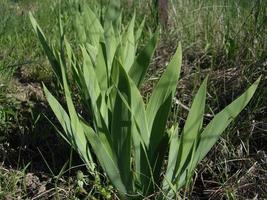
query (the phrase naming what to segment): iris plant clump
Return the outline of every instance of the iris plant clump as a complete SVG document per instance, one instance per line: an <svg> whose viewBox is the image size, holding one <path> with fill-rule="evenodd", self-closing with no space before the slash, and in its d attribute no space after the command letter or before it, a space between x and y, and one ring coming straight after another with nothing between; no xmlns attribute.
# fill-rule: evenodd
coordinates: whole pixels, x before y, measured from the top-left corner
<svg viewBox="0 0 267 200"><path fill-rule="evenodd" d="M76 26L80 32L76 37L87 37L79 47L79 53L75 52L66 38L60 21L60 48L55 47L49 43L33 16L30 14L31 22L65 95L66 103L66 110L44 85L44 91L49 104L62 127L61 135L79 154L90 170L95 170L96 163L100 164L110 181L120 194L121 199L135 199L142 198L160 191L162 198L173 198L177 197L179 190L189 182L197 165L206 155L226 128L248 103L252 97L259 83L259 79L252 85L239 97L221 111L203 128L203 120L207 88L207 77L202 83L193 101L184 127L181 131L175 122L169 130L166 125L179 78L182 56L181 44L179 43L176 51L154 89L147 103L145 104L139 90L142 84L150 62L156 47L158 34L154 34L143 50L137 51L138 42L142 32L144 22L135 30L135 15L125 29L122 25L120 13L112 5L107 8L105 17L101 20L87 5L83 5L81 10L77 9L75 16ZM84 111L89 114L90 118L86 118L79 114L75 108L70 88L69 69L71 69L71 76L78 88ZM95 154L96 160L91 154Z"/></svg>

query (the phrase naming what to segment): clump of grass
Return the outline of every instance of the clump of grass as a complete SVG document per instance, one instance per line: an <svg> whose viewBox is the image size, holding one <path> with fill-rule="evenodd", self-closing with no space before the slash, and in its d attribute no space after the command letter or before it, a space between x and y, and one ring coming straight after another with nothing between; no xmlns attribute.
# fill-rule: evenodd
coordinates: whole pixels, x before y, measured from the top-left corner
<svg viewBox="0 0 267 200"><path fill-rule="evenodd" d="M54 31L54 27L53 15L55 15L56 11L57 4L53 1L47 0L43 2L21 1L15 2L7 0L0 1L0 16L1 20L0 29L0 46L2 47L0 50L0 68L1 72L9 73L11 75L20 75L16 71L20 71L21 68L25 68L29 69L28 71L36 69L35 71L38 71L36 78L38 82L38 77L42 78L45 72L36 68L40 67L45 68L48 67L42 58L42 52L38 45L37 47L34 36L28 19L28 12L30 11L34 12L39 19L41 24L46 27L49 27L50 31ZM53 34L49 34L51 41L53 38ZM30 50L35 48L35 51ZM28 76L32 75L30 72ZM30 78L34 79L33 76Z"/></svg>
<svg viewBox="0 0 267 200"><path fill-rule="evenodd" d="M186 47L197 49L204 51L199 53L206 54L210 57L209 66L213 68L220 68L220 63L216 60L221 56L220 60L225 59L228 67L242 63L248 65L254 61L264 58L266 55L266 42L263 41L266 36L266 10L264 9L266 6L266 1L259 0L251 2L221 1L212 1L190 0L188 1L172 1L170 10L172 22L172 26L173 34L181 39L184 43Z"/></svg>
<svg viewBox="0 0 267 200"><path fill-rule="evenodd" d="M9 170L6 169L1 166L0 167L0 198L3 199L9 198L12 199L23 198L27 196L27 193L25 188L24 181L25 174L23 171Z"/></svg>

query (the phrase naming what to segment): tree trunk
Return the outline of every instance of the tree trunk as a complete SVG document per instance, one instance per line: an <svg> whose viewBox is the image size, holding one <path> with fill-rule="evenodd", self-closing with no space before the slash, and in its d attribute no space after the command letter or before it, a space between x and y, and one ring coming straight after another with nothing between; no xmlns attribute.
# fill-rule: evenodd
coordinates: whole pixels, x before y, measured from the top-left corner
<svg viewBox="0 0 267 200"><path fill-rule="evenodd" d="M168 0L158 0L158 15L160 23L162 24L164 28L166 28L168 24Z"/></svg>

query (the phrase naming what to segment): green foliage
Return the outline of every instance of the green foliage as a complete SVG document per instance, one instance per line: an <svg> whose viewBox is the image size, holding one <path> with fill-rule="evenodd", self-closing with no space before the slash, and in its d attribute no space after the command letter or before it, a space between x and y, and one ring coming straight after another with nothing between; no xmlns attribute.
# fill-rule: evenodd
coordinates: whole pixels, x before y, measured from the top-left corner
<svg viewBox="0 0 267 200"><path fill-rule="evenodd" d="M12 122L15 121L18 116L17 110L19 107L19 103L14 99L10 97L7 97L7 94L6 87L2 82L0 79L0 143L6 139L10 131L13 127L13 126Z"/></svg>
<svg viewBox="0 0 267 200"><path fill-rule="evenodd" d="M0 167L0 199L4 199L8 198L12 199L23 198L26 196L27 190L26 192L25 179L25 174L24 170L19 171L11 170L4 169L1 165Z"/></svg>
<svg viewBox="0 0 267 200"><path fill-rule="evenodd" d="M60 48L58 49L49 44L42 31L30 13L30 18L35 31L47 55L65 95L66 103L66 110L44 85L44 91L49 104L61 125L63 130L58 133L78 152L90 171L94 171L96 162L91 155L92 151L111 182L119 192L121 199L138 199L162 191L162 199L166 195L171 198L175 197L183 186L189 182L197 165L206 155L232 120L236 117L247 104L252 97L259 83L259 79L242 95L215 116L207 126L203 128L203 122L207 85L207 77L203 82L194 99L183 130L179 130L178 126L174 124L171 129L166 130L166 125L180 73L182 57L181 43L179 44L176 51L166 69L154 89L146 106L138 89L142 83L150 61L156 46L157 35L153 36L144 49L138 55L137 50L139 31L134 31L135 14L126 29L122 28L120 16L116 18L117 22L113 23L115 19L111 15L121 16L118 9L110 11L114 5L110 4L106 11L105 17L102 24L98 16L87 6L83 7L84 11L77 11L78 18L77 23L79 30L87 30L80 36L82 42L80 49L81 58L73 49L64 35L62 24L60 18ZM78 86L85 113L89 113L90 118L85 117L82 113L78 113L75 108L69 84L67 69L72 70L72 78ZM163 177L161 177L164 166L164 155L168 155L168 163ZM97 31L90 35L91 27Z"/></svg>
<svg viewBox="0 0 267 200"><path fill-rule="evenodd" d="M267 1L262 0L248 1L236 1L202 0L173 0L170 4L170 17L172 20L173 37L180 37L186 46L194 46L194 49L198 49L197 53L207 54L207 59L210 60L210 66L219 69L224 66L227 61L228 68L231 64L234 68L240 62L245 64L246 66L250 64L252 60L257 60L266 58L266 44L265 39L267 35L266 22L266 11ZM223 56L222 61L224 65L222 67L217 61L219 56ZM168 34L167 32L168 37L172 37Z"/></svg>

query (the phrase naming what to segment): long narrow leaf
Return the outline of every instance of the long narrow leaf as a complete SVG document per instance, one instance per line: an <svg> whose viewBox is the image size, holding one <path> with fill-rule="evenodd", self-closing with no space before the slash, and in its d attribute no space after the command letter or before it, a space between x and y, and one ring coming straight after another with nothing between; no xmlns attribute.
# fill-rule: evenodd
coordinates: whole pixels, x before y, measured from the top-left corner
<svg viewBox="0 0 267 200"><path fill-rule="evenodd" d="M166 193L169 190L171 182L172 183L173 183L172 178L173 180L173 175L175 174L175 170L177 161L178 158L182 156L179 155L179 146L181 145L180 140L180 138L178 134L178 126L174 127L176 128L173 127L173 129L170 134L171 134L170 139L170 143L168 157L168 163L166 172L163 183L163 189Z"/></svg>
<svg viewBox="0 0 267 200"><path fill-rule="evenodd" d="M260 81L260 76L244 93L214 117L213 119L207 126L204 130L200 137L200 141L197 149L196 152L194 164L195 165L204 158L211 148L216 142L219 138L222 133L226 128L233 120L244 108L247 105L254 94Z"/></svg>
<svg viewBox="0 0 267 200"><path fill-rule="evenodd" d="M143 31L146 19L146 18L145 16L141 23L138 27L138 28L135 33L135 48L137 49L139 41Z"/></svg>
<svg viewBox="0 0 267 200"><path fill-rule="evenodd" d="M156 33L148 43L147 45L140 53L136 58L129 72L129 75L138 87L140 87L142 83L148 68L156 47L158 35Z"/></svg>
<svg viewBox="0 0 267 200"><path fill-rule="evenodd" d="M119 31L120 22L121 18L120 20L121 11L120 10L121 4L120 0L110 0L105 14L104 27L109 26L111 24L113 25L115 33L118 34L120 30Z"/></svg>
<svg viewBox="0 0 267 200"><path fill-rule="evenodd" d="M121 93L116 96L114 109L112 113L112 120L111 133L113 145L118 158L118 166L119 166L122 179L126 186L128 191L133 191L132 181L131 170L131 162L130 164L131 158L131 130L132 125L131 114L130 112L122 100L120 95L122 95L129 105L131 105L131 91L129 87L129 81L126 73L123 68L119 64L119 77L117 89Z"/></svg>
<svg viewBox="0 0 267 200"><path fill-rule="evenodd" d="M95 72L97 75L99 84L101 91L106 91L108 87L108 81L107 77L109 77L110 71L109 73L106 61L107 59L106 55L106 51L105 44L101 42L99 46L98 53L96 59L95 68Z"/></svg>
<svg viewBox="0 0 267 200"><path fill-rule="evenodd" d="M90 8L87 4L83 5L83 14L84 26L86 30L87 36L89 39L90 44L97 48L98 49L100 39L104 36L103 35L104 31L102 26L98 18Z"/></svg>
<svg viewBox="0 0 267 200"><path fill-rule="evenodd" d="M151 153L152 155L159 144L165 132L165 127L167 120L169 111L171 107L172 100L175 92L180 73L182 56L181 44L180 43L172 59L155 88L149 100L147 107L146 112L148 123L148 129L150 133L150 139Z"/></svg>
<svg viewBox="0 0 267 200"><path fill-rule="evenodd" d="M173 174L173 178L177 177L183 168L188 168L190 162L192 158L188 155L191 155L189 154L195 151L195 149L193 149L194 144L198 143L198 140L200 136L200 132L202 128L204 114L205 108L206 96L207 84L207 77L203 82L198 91L194 99L190 110L185 123L181 138L181 144L179 148L180 153L181 157L179 157L178 156L175 170L176 174Z"/></svg>
<svg viewBox="0 0 267 200"><path fill-rule="evenodd" d="M100 132L97 134L87 125L83 123L83 125L85 132L86 136L92 147L101 165L107 174L111 181L114 186L118 189L122 196L125 196L127 193L126 187L123 183L118 165L117 164L117 159L112 149L112 145L110 145L109 141L106 137L106 135Z"/></svg>
<svg viewBox="0 0 267 200"><path fill-rule="evenodd" d="M41 28L39 26L32 14L31 11L29 14L30 20L35 31L36 35L37 35L44 50L50 63L55 74L61 85L63 84L62 82L62 78L61 73L60 64L57 59L54 53L53 49L51 49Z"/></svg>
<svg viewBox="0 0 267 200"><path fill-rule="evenodd" d="M77 150L83 158L88 159L88 160L87 164L92 167L93 165L92 157L88 147L86 139L83 128L80 122L78 115L76 111L72 100L71 95L67 81L66 73L65 69L66 65L65 67L62 62L60 63L61 69L63 82L63 86L66 100L70 118L71 122L71 138L73 138L74 144L73 143L75 150Z"/></svg>
<svg viewBox="0 0 267 200"><path fill-rule="evenodd" d="M56 116L62 127L65 133L65 134L62 133L63 138L67 140L81 156L85 163L88 164L89 169L93 170L94 168L94 163L93 165L91 154L85 140L79 140L75 135L72 125L70 118L64 109L56 99L49 91L45 86L46 85L43 85L45 94L48 102L51 108ZM81 134L83 133L78 133Z"/></svg>
<svg viewBox="0 0 267 200"><path fill-rule="evenodd" d="M134 14L123 37L122 42L121 54L122 58L122 63L125 70L127 72L129 71L131 67L134 62L135 56L135 45L134 28L135 18L135 14Z"/></svg>

